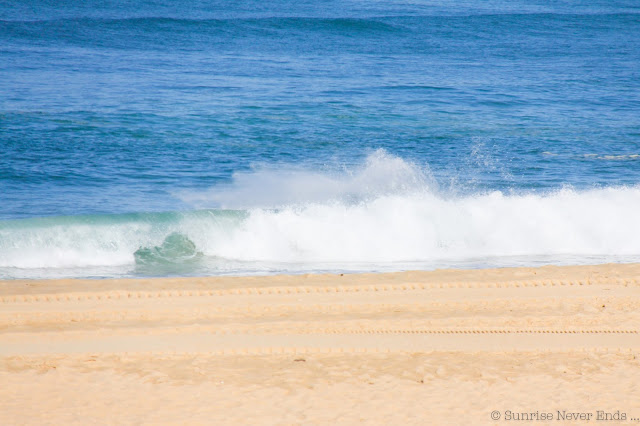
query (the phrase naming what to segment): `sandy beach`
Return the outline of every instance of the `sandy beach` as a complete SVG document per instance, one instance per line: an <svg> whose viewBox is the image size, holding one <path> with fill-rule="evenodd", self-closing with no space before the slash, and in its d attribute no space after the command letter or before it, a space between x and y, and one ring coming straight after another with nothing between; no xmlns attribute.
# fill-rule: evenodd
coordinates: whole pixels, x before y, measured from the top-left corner
<svg viewBox="0 0 640 426"><path fill-rule="evenodd" d="M640 413L640 263L593 266L524 268L486 270L247 277L17 281L0 282L0 424L406 424L587 423L607 419L609 423L636 423Z"/></svg>

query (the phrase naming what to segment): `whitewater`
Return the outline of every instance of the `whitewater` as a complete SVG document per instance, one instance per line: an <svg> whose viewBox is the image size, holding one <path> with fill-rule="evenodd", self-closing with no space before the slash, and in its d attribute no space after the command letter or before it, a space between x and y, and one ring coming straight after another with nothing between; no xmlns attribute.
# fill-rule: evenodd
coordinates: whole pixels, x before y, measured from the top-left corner
<svg viewBox="0 0 640 426"><path fill-rule="evenodd" d="M175 212L65 216L0 221L0 278L73 276L117 276L379 271L452 267L481 267L544 264L579 264L638 260L640 253L640 229L637 225L637 212L640 208L640 186L605 187L577 190L568 187L546 192L457 191L438 187L428 168L379 150L369 155L363 163L350 168L311 170L300 167L258 167L251 171L235 174L231 183L196 192L182 191L175 194L194 208Z"/></svg>

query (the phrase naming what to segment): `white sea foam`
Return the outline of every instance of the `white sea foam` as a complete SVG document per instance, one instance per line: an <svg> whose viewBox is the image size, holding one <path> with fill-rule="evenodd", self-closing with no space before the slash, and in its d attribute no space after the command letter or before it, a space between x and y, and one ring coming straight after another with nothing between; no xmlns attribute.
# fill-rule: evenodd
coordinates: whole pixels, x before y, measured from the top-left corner
<svg viewBox="0 0 640 426"><path fill-rule="evenodd" d="M28 269L33 268L67 268L112 265L125 265L132 262L134 252L140 243L149 239L146 235L150 228L148 224L134 222L117 225L110 224L94 225L71 223L53 224L41 226L34 226L18 222L16 226L0 228L0 267L8 267Z"/></svg>
<svg viewBox="0 0 640 426"><path fill-rule="evenodd" d="M575 262L596 262L616 255L640 261L640 227L637 220L640 207L640 187L611 187L577 191L569 188L549 193L507 194L499 192L453 195L440 192L423 168L377 151L361 167L337 173L297 170L262 170L237 176L233 184L192 197L196 204L210 202L232 207L252 205L243 213L212 211L178 214L157 223L150 219L133 219L91 224L68 220L61 224L16 227L6 225L0 228L0 268L63 268L123 265L133 265L135 251L141 247L157 246L173 231L188 237L213 265L206 273L229 269L229 265L240 265L237 271L267 269L277 264L280 271L349 268L350 263L382 270L385 264L405 264L434 266L462 265L475 259L518 257L528 259L543 257L553 260L569 257Z"/></svg>
<svg viewBox="0 0 640 426"><path fill-rule="evenodd" d="M208 254L231 259L296 262L392 262L442 259L459 260L470 258L505 256L583 255L640 255L640 228L637 224L637 212L640 207L640 188L611 188L580 192L565 190L546 195L526 195L508 196L499 192L456 198L446 198L434 193L393 195L385 195L370 201L352 205L340 203L316 203L273 211L255 208L240 227L222 235L214 227L203 231L197 244Z"/></svg>

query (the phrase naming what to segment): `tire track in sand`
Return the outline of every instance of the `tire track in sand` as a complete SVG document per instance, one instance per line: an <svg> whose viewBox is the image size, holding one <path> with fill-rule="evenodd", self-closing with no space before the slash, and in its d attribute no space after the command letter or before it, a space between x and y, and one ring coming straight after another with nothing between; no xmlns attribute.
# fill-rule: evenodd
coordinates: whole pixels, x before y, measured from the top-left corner
<svg viewBox="0 0 640 426"><path fill-rule="evenodd" d="M0 356L70 353L184 353L249 354L324 352L328 353L541 350L638 350L640 344L640 279L627 277L572 279L523 279L508 281L478 281L414 282L383 284L300 285L294 276L288 285L269 286L269 277L262 286L223 288L206 288L206 280L199 279L200 289L170 288L148 291L140 290L136 280L118 280L118 287L88 291L50 286L44 289L21 287L15 283L0 296Z"/></svg>

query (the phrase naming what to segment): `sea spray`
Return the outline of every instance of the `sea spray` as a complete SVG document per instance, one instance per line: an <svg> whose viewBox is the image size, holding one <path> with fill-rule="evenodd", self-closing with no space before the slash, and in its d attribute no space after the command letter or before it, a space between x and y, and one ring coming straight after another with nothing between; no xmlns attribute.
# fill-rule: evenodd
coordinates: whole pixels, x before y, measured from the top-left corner
<svg viewBox="0 0 640 426"><path fill-rule="evenodd" d="M397 194L408 194L431 191L438 187L427 165L420 166L396 156L391 155L384 150L378 149L367 156L362 163L350 167L338 166L311 169L292 165L259 165L249 172L235 172L231 183L227 185L220 185L205 191L179 191L174 194L183 201L195 207L202 208L248 209L258 207L271 209L280 207L301 206L311 203L323 203L338 202L344 204L355 204L373 200L384 195Z"/></svg>

